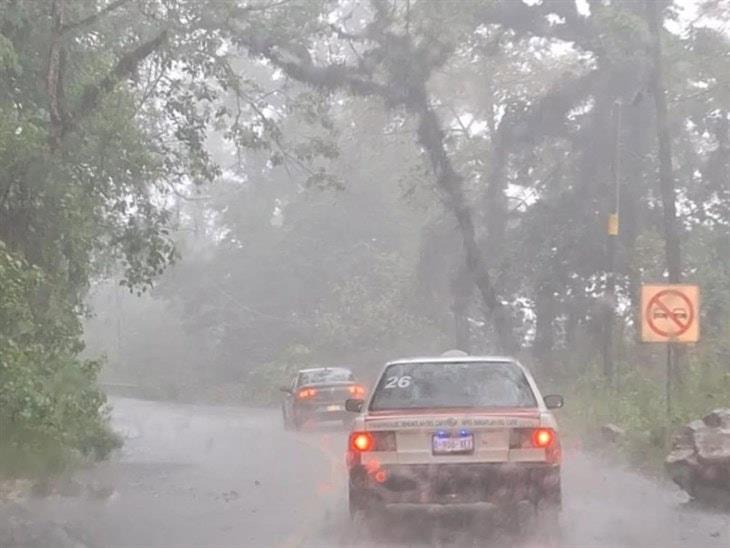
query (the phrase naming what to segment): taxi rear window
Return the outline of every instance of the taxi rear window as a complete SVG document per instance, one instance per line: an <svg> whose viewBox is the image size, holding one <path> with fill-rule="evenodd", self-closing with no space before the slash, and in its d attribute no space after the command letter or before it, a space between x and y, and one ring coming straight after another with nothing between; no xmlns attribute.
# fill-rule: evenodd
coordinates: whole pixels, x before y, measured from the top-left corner
<svg viewBox="0 0 730 548"><path fill-rule="evenodd" d="M466 407L482 408L495 407L537 407L536 399L524 374L518 366L508 362L465 362L431 363L426 362L394 364L388 367L380 379L373 395L370 406L371 410Z"/></svg>

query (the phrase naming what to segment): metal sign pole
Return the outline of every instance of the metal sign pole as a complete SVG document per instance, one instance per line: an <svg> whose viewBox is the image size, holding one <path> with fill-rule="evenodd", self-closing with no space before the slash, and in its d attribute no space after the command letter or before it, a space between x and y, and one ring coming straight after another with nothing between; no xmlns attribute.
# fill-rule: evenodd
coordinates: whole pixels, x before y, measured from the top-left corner
<svg viewBox="0 0 730 548"><path fill-rule="evenodd" d="M667 346L666 375L666 384L665 388L666 394L666 410L668 422L671 422L672 410L671 392L672 384L672 343L668 341Z"/></svg>

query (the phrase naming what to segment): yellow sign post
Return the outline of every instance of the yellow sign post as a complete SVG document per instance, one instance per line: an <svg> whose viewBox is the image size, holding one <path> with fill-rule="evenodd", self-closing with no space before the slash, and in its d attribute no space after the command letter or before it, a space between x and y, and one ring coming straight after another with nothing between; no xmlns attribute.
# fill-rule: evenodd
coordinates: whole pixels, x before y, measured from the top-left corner
<svg viewBox="0 0 730 548"><path fill-rule="evenodd" d="M619 232L619 217L617 213L612 213L609 215L608 222L607 231L608 235L613 236L618 236Z"/></svg>

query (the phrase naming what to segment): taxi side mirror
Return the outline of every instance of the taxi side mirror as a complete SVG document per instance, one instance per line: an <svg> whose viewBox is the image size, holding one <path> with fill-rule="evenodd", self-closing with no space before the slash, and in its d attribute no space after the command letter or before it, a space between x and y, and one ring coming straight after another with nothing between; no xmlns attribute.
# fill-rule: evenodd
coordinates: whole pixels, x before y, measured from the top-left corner
<svg viewBox="0 0 730 548"><path fill-rule="evenodd" d="M280 391L288 394L292 394L292 390L289 387L281 386L279 388Z"/></svg>
<svg viewBox="0 0 730 548"><path fill-rule="evenodd" d="M364 399L347 399L345 402L345 407L347 411L357 413L361 412L364 405Z"/></svg>
<svg viewBox="0 0 730 548"><path fill-rule="evenodd" d="M546 395L543 399L545 404L548 409L558 409L563 407L564 403L563 397L559 395Z"/></svg>

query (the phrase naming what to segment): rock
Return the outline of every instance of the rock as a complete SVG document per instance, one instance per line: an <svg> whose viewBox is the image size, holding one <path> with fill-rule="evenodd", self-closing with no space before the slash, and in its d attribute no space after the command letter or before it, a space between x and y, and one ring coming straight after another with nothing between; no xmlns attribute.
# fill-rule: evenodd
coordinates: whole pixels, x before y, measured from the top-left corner
<svg viewBox="0 0 730 548"><path fill-rule="evenodd" d="M111 498L115 494L115 490L113 486L97 483L93 483L88 485L87 485L86 489L89 497L102 500Z"/></svg>
<svg viewBox="0 0 730 548"><path fill-rule="evenodd" d="M601 435L603 439L611 443L615 443L622 439L626 434L625 430L614 424L609 423L601 426Z"/></svg>
<svg viewBox="0 0 730 548"><path fill-rule="evenodd" d="M719 463L726 463L730 465L730 429L718 428L712 428L704 431L696 432L694 439L696 452L700 461L708 464Z"/></svg>
<svg viewBox="0 0 730 548"><path fill-rule="evenodd" d="M719 427L724 428L730 428L730 409L724 408L714 410L703 418L703 423L708 426L715 428Z"/></svg>
<svg viewBox="0 0 730 548"><path fill-rule="evenodd" d="M692 497L712 504L725 506L730 499L730 409L716 409L700 420L694 420L683 427L673 438L672 449L665 459L665 467L672 480Z"/></svg>

